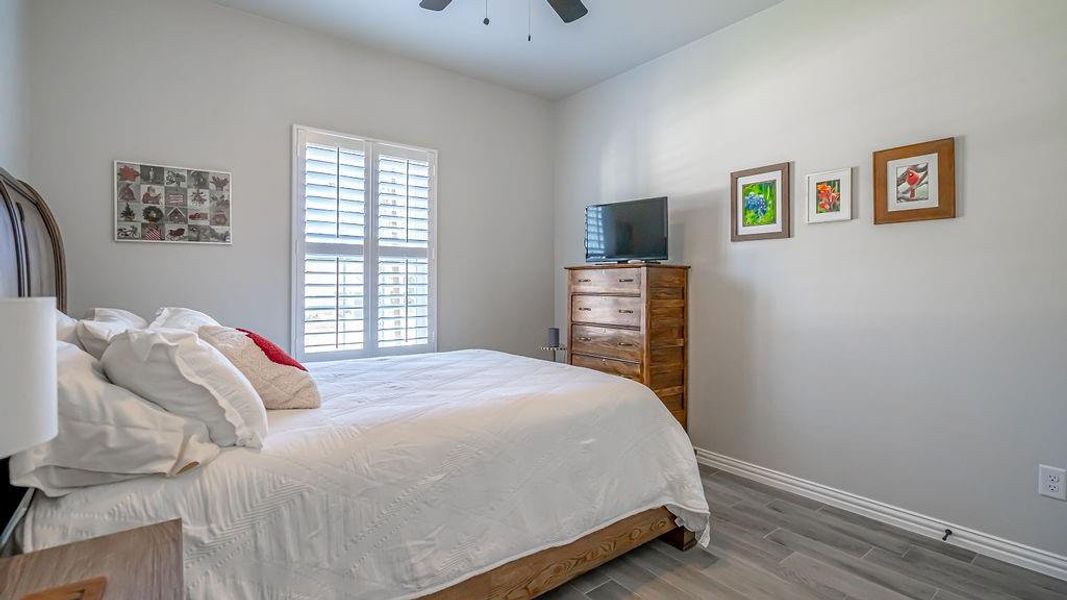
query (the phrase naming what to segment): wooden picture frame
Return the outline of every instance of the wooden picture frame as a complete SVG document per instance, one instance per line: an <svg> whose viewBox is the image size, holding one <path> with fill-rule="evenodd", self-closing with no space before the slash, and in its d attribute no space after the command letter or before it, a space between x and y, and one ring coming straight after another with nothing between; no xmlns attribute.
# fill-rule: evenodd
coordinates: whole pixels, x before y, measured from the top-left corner
<svg viewBox="0 0 1067 600"><path fill-rule="evenodd" d="M791 167L789 162L785 162L731 173L731 241L736 242L753 240L791 238ZM747 194L753 194L755 189L759 189L760 199L767 204L751 209L744 205ZM768 216L773 207L773 223ZM757 217L754 222L750 217Z"/></svg>
<svg viewBox="0 0 1067 600"><path fill-rule="evenodd" d="M952 218L956 217L954 137L936 140L873 152L874 224L882 224Z"/></svg>

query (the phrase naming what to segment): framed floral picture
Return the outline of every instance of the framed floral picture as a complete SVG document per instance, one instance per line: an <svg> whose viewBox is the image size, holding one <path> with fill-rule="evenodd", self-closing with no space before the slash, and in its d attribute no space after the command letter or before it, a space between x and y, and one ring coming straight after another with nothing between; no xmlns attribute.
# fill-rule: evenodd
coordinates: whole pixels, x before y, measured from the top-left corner
<svg viewBox="0 0 1067 600"><path fill-rule="evenodd" d="M815 173L807 176L807 223L819 223L837 221L849 221L852 217L852 172L850 168Z"/></svg>
<svg viewBox="0 0 1067 600"><path fill-rule="evenodd" d="M874 224L952 218L956 217L954 137L878 151L873 154L874 172Z"/></svg>
<svg viewBox="0 0 1067 600"><path fill-rule="evenodd" d="M791 183L789 162L735 172L731 176L731 240L735 242L753 240L783 238L790 238L790 189Z"/></svg>
<svg viewBox="0 0 1067 600"><path fill-rule="evenodd" d="M116 242L130 242L232 244L231 233L232 174L224 171L157 165L134 161L114 161L113 235Z"/></svg>

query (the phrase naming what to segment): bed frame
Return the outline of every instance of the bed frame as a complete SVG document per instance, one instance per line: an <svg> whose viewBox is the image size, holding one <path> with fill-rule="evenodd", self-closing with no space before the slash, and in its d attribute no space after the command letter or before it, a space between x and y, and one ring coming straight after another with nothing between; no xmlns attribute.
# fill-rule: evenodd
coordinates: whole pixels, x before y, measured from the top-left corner
<svg viewBox="0 0 1067 600"><path fill-rule="evenodd" d="M510 562L425 597L432 600L524 600L537 597L594 568L656 538L660 538L685 551L695 545L694 533L675 526L675 518L665 507L659 507L630 516L568 544L544 550ZM61 311L66 311L67 302L65 261L60 230L44 199L31 187L0 168L0 297L54 296ZM2 469L0 508L6 522L25 491L9 485L6 459Z"/></svg>

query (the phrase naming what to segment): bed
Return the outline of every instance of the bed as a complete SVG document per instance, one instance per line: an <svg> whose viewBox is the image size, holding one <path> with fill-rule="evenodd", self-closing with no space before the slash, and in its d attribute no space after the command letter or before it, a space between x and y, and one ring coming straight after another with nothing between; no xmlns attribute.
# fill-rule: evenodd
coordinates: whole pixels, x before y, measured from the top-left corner
<svg viewBox="0 0 1067 600"><path fill-rule="evenodd" d="M182 518L187 592L190 598L532 598L647 541L664 535L683 548L706 539L709 515L691 444L678 423L647 388L630 380L580 368L481 349L423 355L312 364L324 400L320 410L270 412L270 433L261 451L229 447L213 463L174 478L150 477L83 489L58 499L37 498L19 534L25 549L32 550L174 518ZM0 224L16 231L0 261L18 265L3 272L6 295L56 295L64 303L62 247L58 229L37 193L3 173L4 211L16 217ZM19 217L33 209L34 219Z"/></svg>

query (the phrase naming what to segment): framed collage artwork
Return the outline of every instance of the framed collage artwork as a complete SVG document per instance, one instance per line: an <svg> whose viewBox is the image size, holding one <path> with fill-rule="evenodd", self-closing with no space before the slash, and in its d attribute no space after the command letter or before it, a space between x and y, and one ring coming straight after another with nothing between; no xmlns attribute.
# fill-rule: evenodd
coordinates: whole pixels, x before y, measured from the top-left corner
<svg viewBox="0 0 1067 600"><path fill-rule="evenodd" d="M129 161L114 161L113 233L115 242L130 242L226 244L232 244L232 174L225 171L179 167Z"/></svg>

